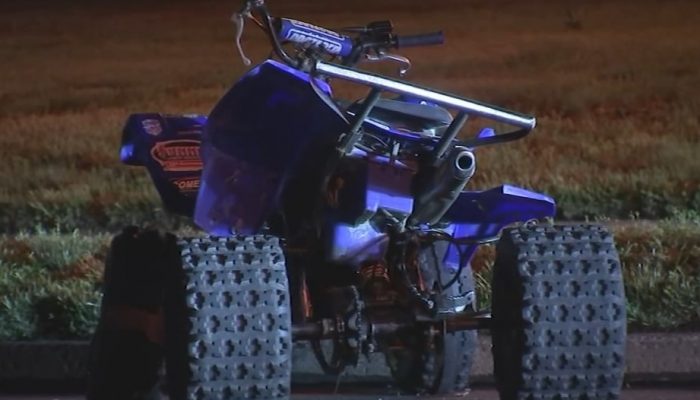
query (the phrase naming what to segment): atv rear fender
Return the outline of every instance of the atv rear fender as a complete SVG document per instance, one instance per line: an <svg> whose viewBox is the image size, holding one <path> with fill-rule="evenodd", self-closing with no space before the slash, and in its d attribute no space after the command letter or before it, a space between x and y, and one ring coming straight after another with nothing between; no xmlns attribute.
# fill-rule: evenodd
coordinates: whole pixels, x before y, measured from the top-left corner
<svg viewBox="0 0 700 400"><path fill-rule="evenodd" d="M457 270L460 264L465 264L470 261L480 242L486 242L497 237L503 228L511 224L546 218L555 216L556 210L555 200L546 195L509 185L503 185L489 190L479 192L469 191L462 192L456 201L445 215L445 219L452 222L448 230L451 235L459 239L463 238L476 243L463 246L460 251L455 245L451 245L445 257L445 266L450 269Z"/></svg>

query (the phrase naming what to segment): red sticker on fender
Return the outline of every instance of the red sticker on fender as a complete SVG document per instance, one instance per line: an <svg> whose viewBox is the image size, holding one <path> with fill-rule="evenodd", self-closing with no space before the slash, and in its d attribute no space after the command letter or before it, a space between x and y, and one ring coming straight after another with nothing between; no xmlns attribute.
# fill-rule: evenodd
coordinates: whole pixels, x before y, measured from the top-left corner
<svg viewBox="0 0 700 400"><path fill-rule="evenodd" d="M200 146L200 141L194 140L172 140L157 143L151 150L151 156L162 166L164 171L174 171L178 172L191 171L198 171L202 169L202 163L199 152Z"/></svg>

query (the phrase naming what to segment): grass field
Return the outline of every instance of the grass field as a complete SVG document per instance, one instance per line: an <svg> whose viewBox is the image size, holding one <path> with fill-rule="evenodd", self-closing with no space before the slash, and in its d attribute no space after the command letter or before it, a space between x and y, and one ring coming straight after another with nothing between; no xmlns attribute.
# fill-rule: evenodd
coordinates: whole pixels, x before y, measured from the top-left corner
<svg viewBox="0 0 700 400"><path fill-rule="evenodd" d="M414 64L409 80L538 116L539 126L527 140L478 151L479 167L471 188L483 188L507 181L555 195L562 219L634 220L614 223L625 263L630 316L638 326L667 328L699 322L700 244L700 2L675 0L571 0L567 1L447 0L438 2L401 0L327 2L321 0L267 1L276 15L293 17L332 28L391 18L398 32L409 34L444 29L448 42L443 46L402 51ZM158 221L176 229L187 222L167 217L144 170L119 165L118 148L123 121L132 112L206 113L227 88L245 71L235 52L230 15L237 2L204 0L87 1L7 0L0 4L0 234L0 287L5 294L0 301L0 338L17 337L19 331L39 338L47 325L51 335L75 337L90 332L107 232L125 225ZM243 43L250 57L262 61L270 51L263 35L250 26ZM80 228L81 234L14 235L19 232L52 231L57 228L64 233ZM482 281L487 282L490 257L485 250ZM372 66L377 72L395 73L392 65ZM58 320L41 321L42 315L58 315ZM341 89L342 94L357 96L357 91Z"/></svg>
<svg viewBox="0 0 700 400"><path fill-rule="evenodd" d="M443 1L439 6L423 1L328 2L310 1L270 1L275 14L295 17L333 28L391 17L398 32L415 33L443 29L448 37L446 46L403 51L415 63L409 78L420 83L538 115L539 127L527 140L481 151L474 188L509 182L550 192L559 199L562 218L594 216L655 218L668 216L675 210L700 209L700 94L700 27L700 3L689 1ZM118 165L117 152L121 126L129 113L143 111L207 113L221 93L245 71L234 50L232 27L228 19L233 6L231 2L200 1L92 2L86 1L30 2L11 1L0 4L0 160L0 223L6 232L46 225L117 228L130 214L136 220L157 218L158 199L143 171ZM244 45L253 59L262 60L269 51L262 35L250 27ZM393 66L381 66L379 71L393 73Z"/></svg>
<svg viewBox="0 0 700 400"><path fill-rule="evenodd" d="M35 339L64 339L87 338L97 324L104 259L107 254L110 236L105 234L89 235L74 233L43 232L38 234L0 237L0 340ZM681 226L675 221L664 221L651 227L634 224L614 228L621 260L625 273L625 288L628 304L628 320L632 329L670 330L675 329L698 329L700 325L700 274L696 268L700 263L700 226ZM493 246L482 247L471 265L475 268L479 304L481 308L489 308L491 272L495 254Z"/></svg>

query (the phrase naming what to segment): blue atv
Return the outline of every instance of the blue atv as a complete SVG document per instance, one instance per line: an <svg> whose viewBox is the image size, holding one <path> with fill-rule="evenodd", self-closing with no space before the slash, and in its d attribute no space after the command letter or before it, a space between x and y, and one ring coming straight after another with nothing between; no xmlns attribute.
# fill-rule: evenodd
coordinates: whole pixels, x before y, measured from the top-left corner
<svg viewBox="0 0 700 400"><path fill-rule="evenodd" d="M410 66L409 60L390 50L443 43L443 33L397 36L389 21L378 21L338 33L296 20L271 16L262 0L247 0L235 17L238 50L247 64L240 41L246 19L255 22L269 38L275 56L253 67L221 98L209 116L189 115L134 114L127 120L120 152L123 163L147 167L167 210L189 217L210 236L176 237L146 229L128 228L114 239L107 266L102 316L94 342L91 398L136 398L150 394L164 358L170 399L254 399L289 398L293 341L307 341L325 373L337 375L369 353L382 353L398 387L406 393L448 394L465 392L477 345L477 329L490 330L495 377L502 399L617 399L623 378L626 323L621 267L611 234L601 227L589 225L555 225L545 222L556 216L554 199L510 184L476 192L464 189L476 170L476 153L480 147L522 139L535 127L535 118L484 103L356 69L359 62L396 62L403 76ZM479 246L497 242L492 285L492 310L478 310L470 262ZM366 97L356 101L338 99L331 88L340 81L368 89ZM501 128L467 129L470 117Z"/></svg>

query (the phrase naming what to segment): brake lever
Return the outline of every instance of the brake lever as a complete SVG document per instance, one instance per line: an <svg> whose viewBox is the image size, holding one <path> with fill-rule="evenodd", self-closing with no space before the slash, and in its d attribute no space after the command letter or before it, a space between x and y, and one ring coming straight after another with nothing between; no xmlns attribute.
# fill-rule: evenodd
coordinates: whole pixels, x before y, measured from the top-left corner
<svg viewBox="0 0 700 400"><path fill-rule="evenodd" d="M250 66L252 62L245 54L242 45L241 40L243 35L245 24L245 18L249 18L251 16L250 11L247 7L239 12L234 12L231 17L231 21L233 22L236 27L236 31L235 38L236 46L243 63L246 66Z"/></svg>
<svg viewBox="0 0 700 400"><path fill-rule="evenodd" d="M387 60L397 62L402 65L399 68L399 76L404 77L411 67L411 63L409 59L403 56L395 54L382 52L377 52L377 55L370 54L366 54L365 57L367 61L374 62L384 61Z"/></svg>

